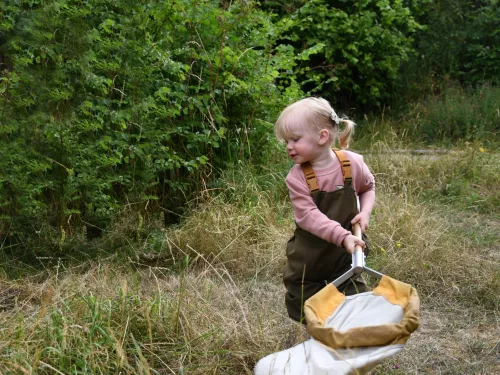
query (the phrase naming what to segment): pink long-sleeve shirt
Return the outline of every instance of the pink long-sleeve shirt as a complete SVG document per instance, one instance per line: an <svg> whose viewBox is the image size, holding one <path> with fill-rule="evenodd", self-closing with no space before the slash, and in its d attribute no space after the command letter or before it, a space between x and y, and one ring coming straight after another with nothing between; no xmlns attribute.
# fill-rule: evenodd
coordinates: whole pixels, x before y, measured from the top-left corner
<svg viewBox="0 0 500 375"><path fill-rule="evenodd" d="M331 220L319 210L313 200L301 166L297 163L289 172L286 178L286 182L293 208L295 221L299 227L327 241L335 244L341 247L345 237L351 233L342 227L338 222ZM353 186L357 196L360 196L366 192L374 189L374 177L365 163L362 156L353 152L343 150L350 161ZM313 169L315 173L320 190L328 192L338 190L337 186L343 186L344 184L340 163L336 157L334 162L330 167L319 169ZM374 202L369 202L372 206Z"/></svg>

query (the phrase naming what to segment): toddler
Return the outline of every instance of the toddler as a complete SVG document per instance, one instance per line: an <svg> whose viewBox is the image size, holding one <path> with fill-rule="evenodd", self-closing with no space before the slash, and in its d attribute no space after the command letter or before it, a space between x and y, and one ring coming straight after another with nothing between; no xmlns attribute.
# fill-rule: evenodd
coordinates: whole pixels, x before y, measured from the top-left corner
<svg viewBox="0 0 500 375"><path fill-rule="evenodd" d="M294 320L305 323L303 316L303 304L310 297L350 269L353 251L356 245L366 248L365 242L351 234L352 225L359 222L363 234L368 227L370 216L375 202L374 179L361 155L348 151L331 149L337 138L341 148L346 149L354 129L354 123L346 119L339 118L327 100L320 98L306 98L290 105L283 110L276 123L275 130L277 138L285 142L288 155L295 163L285 178L293 208L297 228L287 245L287 264L284 274L284 281L287 291L285 299L289 316ZM337 289L348 295L366 291L366 286L361 278L357 280L348 280ZM345 128L340 134L339 125Z"/></svg>

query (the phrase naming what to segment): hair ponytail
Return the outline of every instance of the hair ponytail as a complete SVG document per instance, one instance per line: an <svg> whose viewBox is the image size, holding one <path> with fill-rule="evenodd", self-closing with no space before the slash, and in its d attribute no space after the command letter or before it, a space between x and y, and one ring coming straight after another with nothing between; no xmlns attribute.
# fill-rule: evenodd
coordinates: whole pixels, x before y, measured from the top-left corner
<svg viewBox="0 0 500 375"><path fill-rule="evenodd" d="M349 143L354 133L355 122L354 124L354 122L347 119L340 119L340 124L344 124L344 130L340 133L338 134L338 138L341 150L342 149L346 149L349 147Z"/></svg>
<svg viewBox="0 0 500 375"><path fill-rule="evenodd" d="M281 113L275 125L275 135L280 140L284 140L292 137L296 134L298 129L320 131L323 129L328 129L330 135L329 142L329 146L333 145L338 138L341 149L348 149L350 141L354 132L355 123L346 118L339 117L327 100L319 97L310 97L298 101L286 107ZM341 133L338 129L343 126Z"/></svg>

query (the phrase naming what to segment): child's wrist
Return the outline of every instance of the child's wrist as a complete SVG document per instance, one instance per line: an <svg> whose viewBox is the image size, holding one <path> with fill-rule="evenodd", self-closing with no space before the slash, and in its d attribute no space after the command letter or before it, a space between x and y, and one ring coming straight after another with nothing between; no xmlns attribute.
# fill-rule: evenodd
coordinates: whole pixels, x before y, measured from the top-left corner
<svg viewBox="0 0 500 375"><path fill-rule="evenodd" d="M348 237L352 234L349 233L347 233L342 237L341 238L338 244L337 245L341 247L344 247L344 243L347 237Z"/></svg>

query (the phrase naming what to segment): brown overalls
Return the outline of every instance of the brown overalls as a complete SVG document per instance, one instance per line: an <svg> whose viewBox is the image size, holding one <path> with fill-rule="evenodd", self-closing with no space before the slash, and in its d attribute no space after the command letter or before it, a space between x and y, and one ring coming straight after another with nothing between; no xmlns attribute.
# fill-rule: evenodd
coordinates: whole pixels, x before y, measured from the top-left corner
<svg viewBox="0 0 500 375"><path fill-rule="evenodd" d="M287 258L288 262L283 277L287 292L285 298L286 306L290 317L295 320L304 323L303 310L304 302L310 297L351 268L352 256L343 247L339 247L304 230L297 225L293 236L287 243ZM344 187L335 191L330 192L320 191L317 182L316 177L309 163L301 164L314 202L322 213L332 220L339 222L343 228L352 231L351 221L358 212L356 195L352 185L350 162L342 151L333 149L341 164L344 181ZM350 295L366 291L366 286L361 277L356 280L351 279L339 286L338 290L345 294Z"/></svg>

